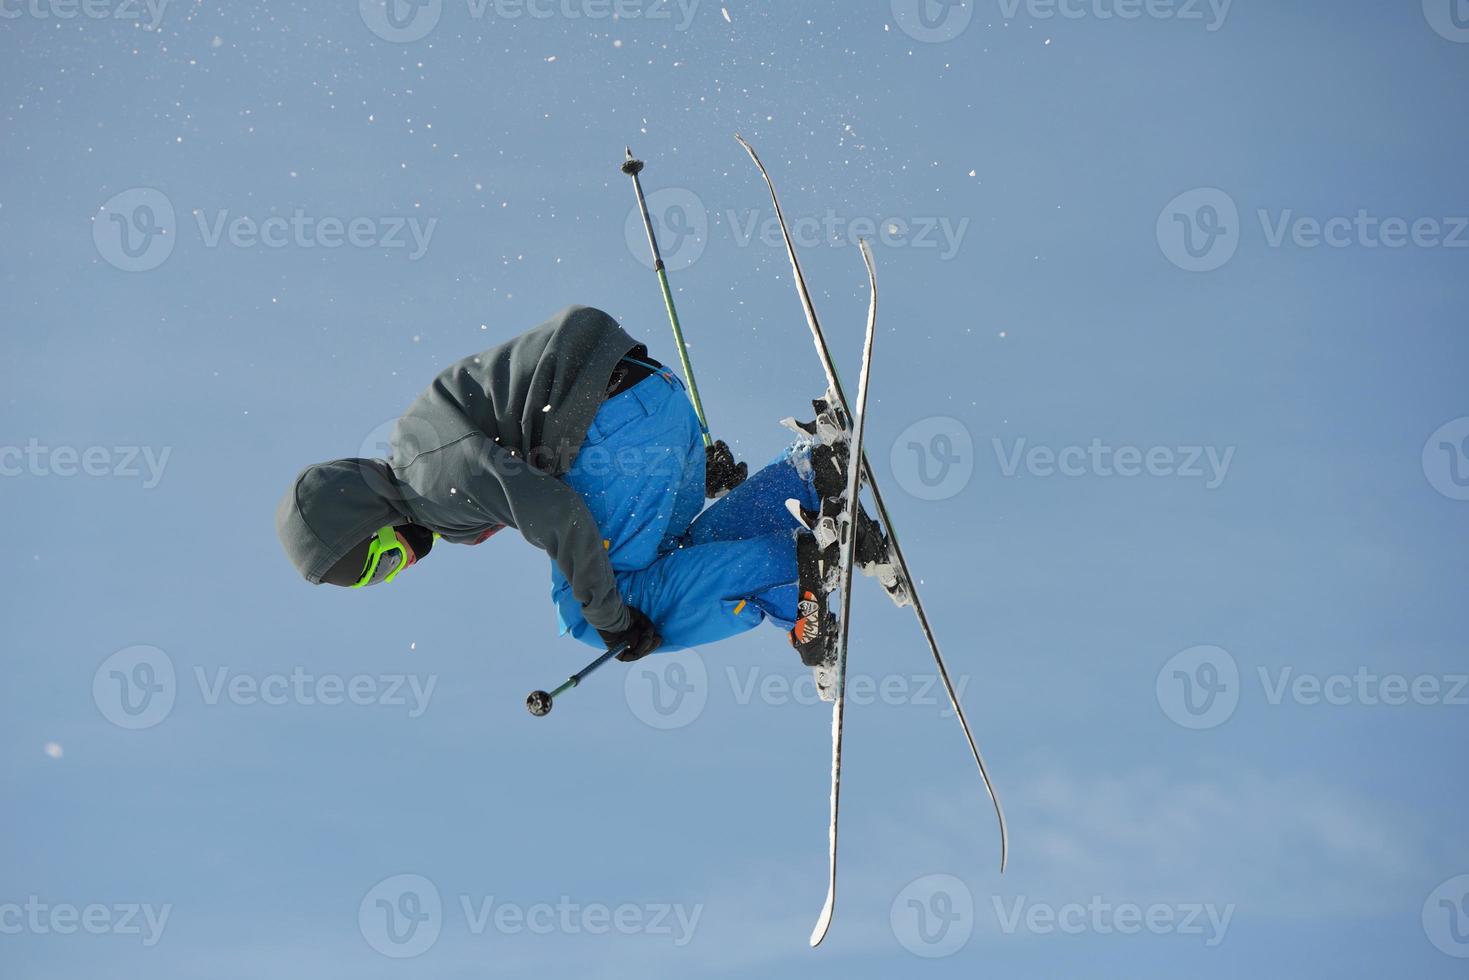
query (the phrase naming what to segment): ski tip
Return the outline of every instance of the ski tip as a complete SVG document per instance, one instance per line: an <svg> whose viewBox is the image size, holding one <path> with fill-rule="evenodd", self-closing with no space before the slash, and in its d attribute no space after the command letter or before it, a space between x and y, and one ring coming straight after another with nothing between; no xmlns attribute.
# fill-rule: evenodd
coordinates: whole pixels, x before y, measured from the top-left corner
<svg viewBox="0 0 1469 980"><path fill-rule="evenodd" d="M833 898L830 894L823 908L819 919L809 939L809 944L812 949L819 946L825 938L832 922L834 905Z"/></svg>

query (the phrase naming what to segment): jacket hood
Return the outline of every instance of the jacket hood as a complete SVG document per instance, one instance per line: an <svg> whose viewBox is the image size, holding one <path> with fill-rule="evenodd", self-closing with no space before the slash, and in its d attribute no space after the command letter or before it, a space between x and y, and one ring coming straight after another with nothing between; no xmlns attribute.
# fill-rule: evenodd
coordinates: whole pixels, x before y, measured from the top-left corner
<svg viewBox="0 0 1469 980"><path fill-rule="evenodd" d="M277 507L276 520L277 532L286 553L302 576L311 584L320 584L325 574L352 549L384 525L407 523L411 520L394 502L399 494L391 468L383 459L340 459L309 466L297 476Z"/></svg>

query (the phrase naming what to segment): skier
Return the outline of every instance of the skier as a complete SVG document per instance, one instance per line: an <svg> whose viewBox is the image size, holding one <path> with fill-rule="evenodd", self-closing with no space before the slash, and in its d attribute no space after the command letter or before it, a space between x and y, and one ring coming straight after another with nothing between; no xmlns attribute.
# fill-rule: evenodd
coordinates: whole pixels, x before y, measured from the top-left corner
<svg viewBox="0 0 1469 980"><path fill-rule="evenodd" d="M752 477L722 440L704 449L702 429L679 381L602 310L572 306L522 336L456 363L438 375L398 422L390 440L390 459L342 459L305 468L277 507L277 530L287 554L306 581L355 588L387 583L429 554L436 539L473 546L510 526L552 559L552 595L562 633L608 649L626 645L618 659L631 663L657 650L701 646L747 631L767 619L784 629L825 694L832 683L834 619L823 584L826 564L836 561L837 544L810 531L846 490L846 420L819 402L816 421L797 425L801 438ZM863 573L878 577L897 601L903 601L881 529L863 514L859 522L857 561Z"/></svg>

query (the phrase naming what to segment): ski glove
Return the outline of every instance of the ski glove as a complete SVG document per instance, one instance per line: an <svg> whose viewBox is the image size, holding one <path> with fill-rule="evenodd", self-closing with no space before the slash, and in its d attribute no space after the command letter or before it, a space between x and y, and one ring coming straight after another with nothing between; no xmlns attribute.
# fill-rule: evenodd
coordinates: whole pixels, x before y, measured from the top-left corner
<svg viewBox="0 0 1469 980"><path fill-rule="evenodd" d="M706 498L718 498L729 492L745 480L748 474L748 464L744 462L737 463L728 445L722 440L718 440L713 445L706 447Z"/></svg>
<svg viewBox="0 0 1469 980"><path fill-rule="evenodd" d="M630 663L641 659L654 652L662 644L662 639L652 621L639 609L629 606L630 620L629 626L625 630L615 631L597 630L609 650L623 644L627 647L616 657L619 661Z"/></svg>

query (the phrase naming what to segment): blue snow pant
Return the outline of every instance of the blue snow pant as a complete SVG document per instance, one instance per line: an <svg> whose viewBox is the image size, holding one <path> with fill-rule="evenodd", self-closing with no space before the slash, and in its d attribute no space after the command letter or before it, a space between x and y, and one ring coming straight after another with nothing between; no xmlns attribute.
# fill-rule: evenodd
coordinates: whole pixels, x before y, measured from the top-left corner
<svg viewBox="0 0 1469 980"><path fill-rule="evenodd" d="M784 504L791 497L813 511L820 505L812 482L808 448L797 443L705 511L705 451L700 427L679 379L664 369L602 404L575 462L563 479L582 496L603 535L623 599L646 614L658 627L668 651L709 644L752 629L767 618L787 631L795 624L798 593L794 535L799 526ZM552 562L552 593L563 635L569 633L592 646L603 647L599 634L586 622L563 574Z"/></svg>

